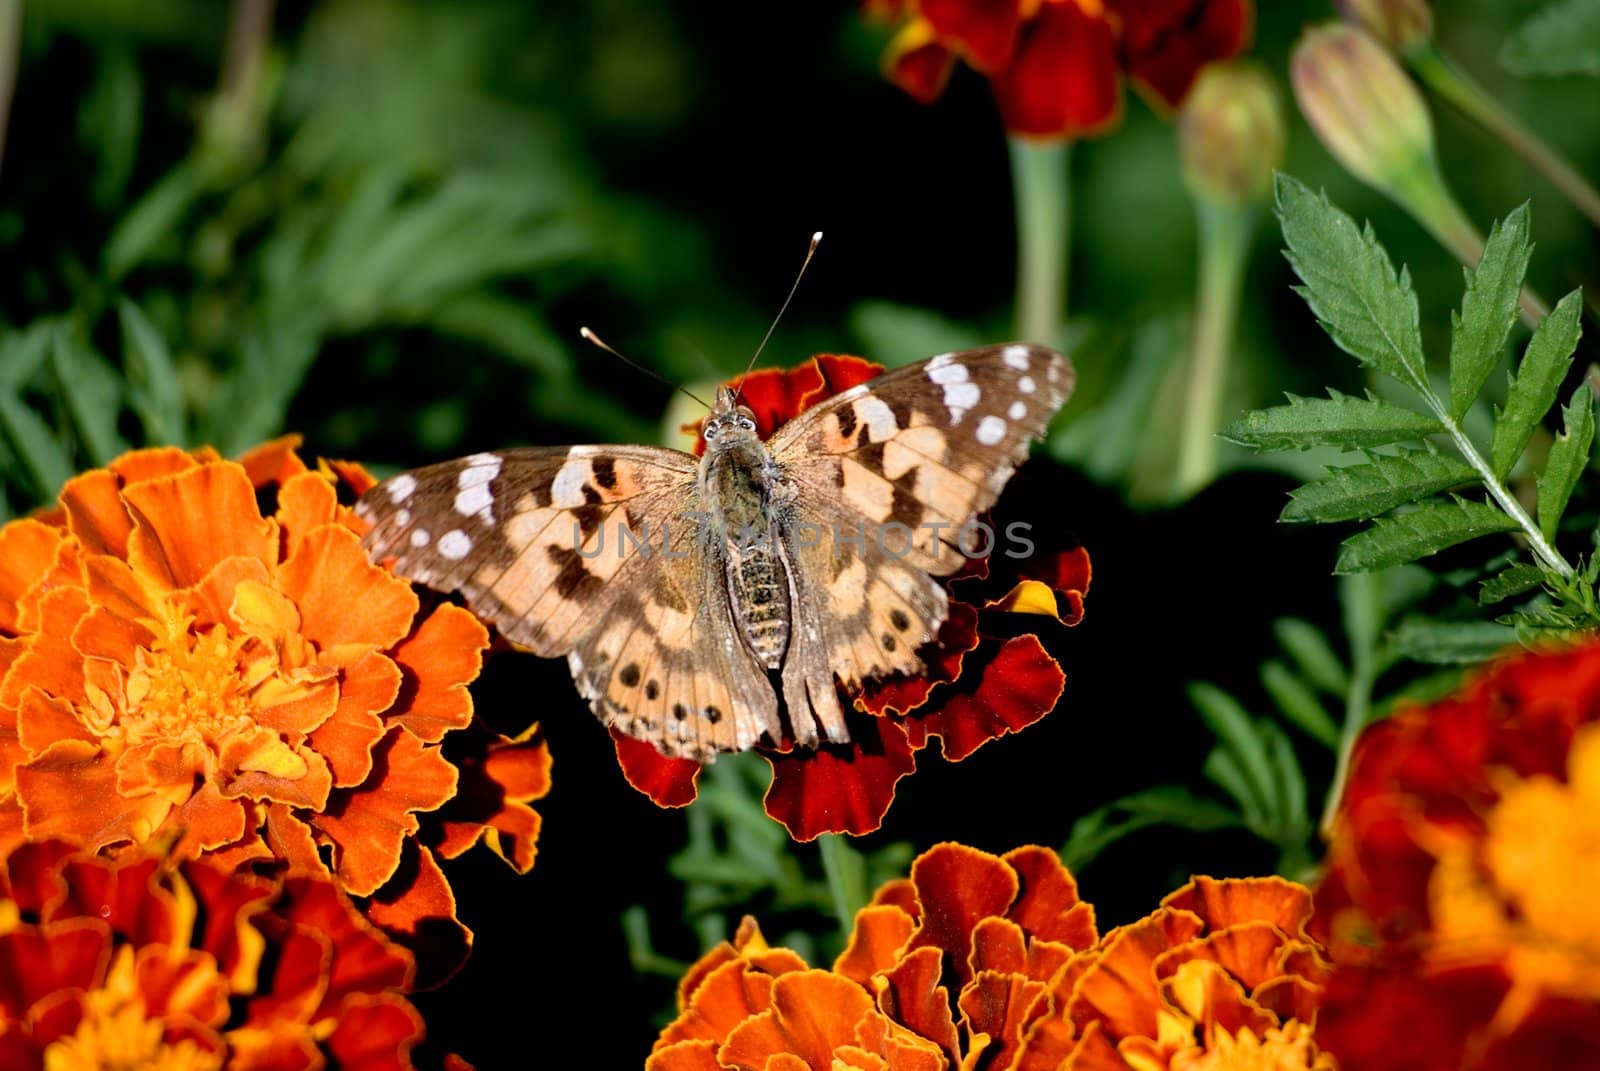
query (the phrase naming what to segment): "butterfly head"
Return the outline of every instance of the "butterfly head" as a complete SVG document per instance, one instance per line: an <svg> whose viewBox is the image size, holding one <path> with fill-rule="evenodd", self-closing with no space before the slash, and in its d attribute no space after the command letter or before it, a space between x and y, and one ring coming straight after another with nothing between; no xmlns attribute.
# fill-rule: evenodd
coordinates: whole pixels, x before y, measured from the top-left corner
<svg viewBox="0 0 1600 1071"><path fill-rule="evenodd" d="M756 423L754 413L749 407L739 404L734 393L729 387L718 387L715 403L710 414L704 422L703 435L708 447L731 445L735 443L751 441L756 438Z"/></svg>

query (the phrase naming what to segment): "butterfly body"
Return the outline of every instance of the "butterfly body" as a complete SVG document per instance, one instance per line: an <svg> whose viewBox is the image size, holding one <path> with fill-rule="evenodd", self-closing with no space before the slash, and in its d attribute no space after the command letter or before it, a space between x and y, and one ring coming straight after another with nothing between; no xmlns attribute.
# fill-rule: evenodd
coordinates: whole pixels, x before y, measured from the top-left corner
<svg viewBox="0 0 1600 1071"><path fill-rule="evenodd" d="M356 510L374 525L365 542L375 558L393 560L397 572L440 590L455 590L510 641L544 656L566 655L577 687L603 722L672 754L708 761L717 753L790 738L801 747L849 740L838 682L854 689L872 677L924 670L919 650L933 641L949 610L940 580L963 565L962 527L989 505L1071 390L1073 369L1063 356L1042 347L1014 344L948 354L887 373L808 408L762 441L754 414L724 387L704 424L704 456L657 447L612 445L519 449L480 454L395 476L364 495Z"/></svg>

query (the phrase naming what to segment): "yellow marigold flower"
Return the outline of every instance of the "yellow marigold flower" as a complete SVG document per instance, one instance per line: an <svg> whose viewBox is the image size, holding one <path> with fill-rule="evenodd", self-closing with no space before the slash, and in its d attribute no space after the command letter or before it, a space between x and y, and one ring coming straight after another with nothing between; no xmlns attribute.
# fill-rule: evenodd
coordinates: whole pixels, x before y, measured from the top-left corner
<svg viewBox="0 0 1600 1071"><path fill-rule="evenodd" d="M474 725L467 685L477 675L489 636L475 617L451 604L423 613L411 586L368 560L359 543L361 525L339 498L340 483L352 498L374 482L356 465L305 467L286 439L235 461L167 448L136 451L67 482L55 510L0 528L0 846L57 837L92 850L174 836L178 857L208 856L228 866L279 862L294 871L332 875L351 895L375 898L372 915L397 933L415 933L422 918L454 910L435 852L453 857L484 836L521 870L531 865L538 818L527 805L547 789L549 757L536 735L509 742ZM497 761L453 764L439 746L449 732L488 737L461 751ZM464 952L466 932L460 928L451 959Z"/></svg>

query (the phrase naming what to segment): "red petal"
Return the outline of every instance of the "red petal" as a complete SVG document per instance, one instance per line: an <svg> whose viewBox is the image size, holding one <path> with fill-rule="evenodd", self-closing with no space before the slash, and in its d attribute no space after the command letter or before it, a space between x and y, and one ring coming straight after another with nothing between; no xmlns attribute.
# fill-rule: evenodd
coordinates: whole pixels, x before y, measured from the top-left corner
<svg viewBox="0 0 1600 1071"><path fill-rule="evenodd" d="M934 946L950 954L951 965L964 984L971 980L970 960L973 929L986 916L1004 916L1021 888L1015 871L1000 858L966 845L946 842L926 851L912 863L911 876L922 911L921 925L910 947Z"/></svg>
<svg viewBox="0 0 1600 1071"><path fill-rule="evenodd" d="M990 740L1033 724L1051 711L1064 690L1065 676L1057 662L1048 654L1036 636L1024 635L1005 641L993 661L984 667L982 677L973 693L953 695L934 711L918 712L906 721L906 731L913 748L921 749L931 736L941 737L943 756L950 761L961 761Z"/></svg>
<svg viewBox="0 0 1600 1071"><path fill-rule="evenodd" d="M948 49L926 34L914 33L920 28L925 28L927 24L913 23L895 37L885 57L885 69L888 79L920 104L930 105L942 95L954 67L954 56Z"/></svg>
<svg viewBox="0 0 1600 1071"><path fill-rule="evenodd" d="M685 806L696 798L701 765L693 760L663 756L652 744L623 734L613 728L610 732L615 745L619 764L628 783L647 796L660 807L673 808Z"/></svg>
<svg viewBox="0 0 1600 1071"><path fill-rule="evenodd" d="M1463 1066L1467 1043L1474 1037L1473 1027L1488 1022L1508 989L1508 979L1498 967L1477 967L1426 977L1417 972L1387 973L1345 969L1337 971L1327 986L1317 1020L1315 1037L1320 1048L1338 1058L1341 1066L1366 1071L1456 1071Z"/></svg>
<svg viewBox="0 0 1600 1071"><path fill-rule="evenodd" d="M875 377L884 371L883 367L853 356L823 354L792 370L764 369L730 381L728 385L736 391L740 403L750 408L755 415L758 435L764 439L801 412L825 399ZM703 440L698 437L700 423L693 426L697 436L696 454L703 453Z"/></svg>
<svg viewBox="0 0 1600 1071"><path fill-rule="evenodd" d="M1098 941L1092 908L1079 899L1076 883L1056 852L1042 846L1023 846L1006 853L1003 858L1017 874L1022 890L1007 912L1007 917L1018 923L1032 936L1082 949L1090 948Z"/></svg>
<svg viewBox="0 0 1600 1071"><path fill-rule="evenodd" d="M857 702L865 711L876 716L914 711L926 703L935 685L956 680L961 675L964 657L978 646L977 610L966 602L950 601L949 616L939 630L937 646L924 651L924 661L931 667L921 676L894 676L867 681Z"/></svg>
<svg viewBox="0 0 1600 1071"><path fill-rule="evenodd" d="M1006 128L1012 133L1041 138L1072 138L1104 132L1120 118L1121 98L1118 83L1118 60L1113 25L1102 15L1088 14L1077 2L1044 3L1037 17L1025 24L1011 65L994 75L991 82Z"/></svg>
<svg viewBox="0 0 1600 1071"><path fill-rule="evenodd" d="M327 1042L333 1065L346 1071L411 1071L410 1050L424 1035L424 1026L420 1014L405 1000L394 993L351 998L340 1007L336 1027Z"/></svg>
<svg viewBox="0 0 1600 1071"><path fill-rule="evenodd" d="M1022 0L920 0L919 13L931 25L937 36L960 51L970 65L986 73L993 73L1004 67L1013 55L1022 18Z"/></svg>
<svg viewBox="0 0 1600 1071"><path fill-rule="evenodd" d="M1011 1067L1020 1046L1028 1015L1035 1002L1047 990L1044 983L1031 980L1019 975L982 971L960 995L958 1005L971 1032L988 1034L990 1041L983 1055L993 1061L989 1066L1000 1068Z"/></svg>
<svg viewBox="0 0 1600 1071"><path fill-rule="evenodd" d="M59 989L94 989L102 977L111 953L111 933L103 921L92 918L78 918L39 927L25 926L0 936L0 1013L13 1023L27 1018L31 1006Z"/></svg>
<svg viewBox="0 0 1600 1071"><path fill-rule="evenodd" d="M1160 103L1171 109L1180 105L1204 64L1238 55L1247 49L1253 33L1254 15L1252 0L1105 0L1122 19L1122 49L1125 65L1131 77L1150 90Z"/></svg>
<svg viewBox="0 0 1600 1071"><path fill-rule="evenodd" d="M784 825L795 839L808 842L823 833L844 832L859 836L876 830L893 799L898 780L915 770L916 760L901 725L888 718L856 716L848 719L853 742L784 753L761 751L773 769L773 779L764 801L767 814Z"/></svg>

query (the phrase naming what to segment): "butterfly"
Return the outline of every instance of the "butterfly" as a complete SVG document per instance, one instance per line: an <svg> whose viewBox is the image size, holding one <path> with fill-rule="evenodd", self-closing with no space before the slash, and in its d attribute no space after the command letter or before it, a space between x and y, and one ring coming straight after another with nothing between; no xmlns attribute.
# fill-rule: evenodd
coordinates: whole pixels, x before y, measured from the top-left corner
<svg viewBox="0 0 1600 1071"><path fill-rule="evenodd" d="M602 722L672 755L710 762L716 754L789 739L804 747L850 740L837 682L852 692L873 677L924 672L920 651L933 642L949 610L942 578L957 571L980 542L969 526L989 506L1072 391L1075 372L1066 356L1044 347L1014 343L943 354L896 369L814 405L760 440L754 413L724 386L703 423L704 456L646 444L537 447L480 453L395 475L364 493L355 511L372 526L363 543L375 561L392 560L395 572L443 592L455 591L512 644L544 656L566 656L578 690Z"/></svg>

